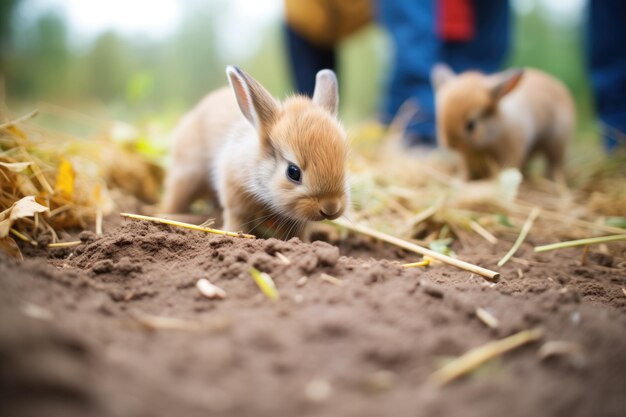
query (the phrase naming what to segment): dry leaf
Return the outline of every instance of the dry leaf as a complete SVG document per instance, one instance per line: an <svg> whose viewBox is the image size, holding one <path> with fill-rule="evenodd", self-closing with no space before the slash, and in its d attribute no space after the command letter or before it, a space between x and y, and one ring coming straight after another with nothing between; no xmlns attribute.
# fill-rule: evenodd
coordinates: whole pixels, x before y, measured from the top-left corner
<svg viewBox="0 0 626 417"><path fill-rule="evenodd" d="M0 166L4 167L13 172L18 173L22 171L28 167L32 163L30 162L13 162L15 163L0 162Z"/></svg>
<svg viewBox="0 0 626 417"><path fill-rule="evenodd" d="M2 251L12 258L22 261L23 257L19 248L16 242L10 237L0 238L0 251Z"/></svg>
<svg viewBox="0 0 626 417"><path fill-rule="evenodd" d="M11 209L10 220L16 220L25 217L30 217L37 213L45 212L50 209L40 204L36 201L34 196L28 196L21 199L14 203Z"/></svg>
<svg viewBox="0 0 626 417"><path fill-rule="evenodd" d="M27 196L14 203L11 207L0 214L0 238L8 237L9 232L12 224L15 220L26 217L30 217L37 213L48 211L48 208L36 202L34 196Z"/></svg>

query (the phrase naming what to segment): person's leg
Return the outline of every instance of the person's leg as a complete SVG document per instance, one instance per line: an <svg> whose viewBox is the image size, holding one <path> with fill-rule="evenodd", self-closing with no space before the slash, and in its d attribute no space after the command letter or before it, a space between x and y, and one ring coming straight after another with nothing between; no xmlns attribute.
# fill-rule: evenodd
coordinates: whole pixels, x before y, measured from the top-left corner
<svg viewBox="0 0 626 417"><path fill-rule="evenodd" d="M473 38L466 42L446 42L441 44L440 58L456 72L471 70L477 70L488 73L493 73L500 69L508 52L510 39L510 10L508 1L478 0L472 0L475 28Z"/></svg>
<svg viewBox="0 0 626 417"><path fill-rule="evenodd" d="M286 24L286 37L289 59L293 77L295 82L295 91L312 97L315 86L315 78L318 71L324 69L331 69L336 72L336 54L334 48L326 48L315 45L294 31Z"/></svg>
<svg viewBox="0 0 626 417"><path fill-rule="evenodd" d="M409 99L419 111L407 128L405 139L406 145L424 144L434 144L434 107L433 94L430 85L430 69L438 60L439 41L436 36L434 14L435 4L434 0L427 1L397 0L379 0L377 4L377 18L391 36L394 47L393 57L380 117L382 122L386 124L391 122L402 105Z"/></svg>
<svg viewBox="0 0 626 417"><path fill-rule="evenodd" d="M589 4L587 35L587 56L598 115L603 124L604 145L607 151L612 151L620 144L624 145L624 140L626 133L626 27L626 3L622 0L591 0Z"/></svg>
<svg viewBox="0 0 626 417"><path fill-rule="evenodd" d="M390 77L386 96L382 107L381 116L382 123L390 123L403 103L409 100L418 108L418 112L406 128L405 143L409 145L435 143L434 95L430 82L430 70L438 62L446 62L456 71L475 69L487 72L494 72L501 66L508 50L509 38L509 1L475 0L471 2L474 28L472 40L460 42L448 42L437 33L438 1L380 0L377 4L378 19L391 35L395 48Z"/></svg>

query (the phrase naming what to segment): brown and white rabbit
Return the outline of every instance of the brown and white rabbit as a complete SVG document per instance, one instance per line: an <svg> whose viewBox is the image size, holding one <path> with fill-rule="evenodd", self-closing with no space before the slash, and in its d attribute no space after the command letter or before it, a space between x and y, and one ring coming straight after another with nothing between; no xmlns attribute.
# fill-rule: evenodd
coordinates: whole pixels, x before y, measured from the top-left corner
<svg viewBox="0 0 626 417"><path fill-rule="evenodd" d="M251 76L238 68L229 66L226 70L230 85L211 93L195 108L182 119L174 133L171 166L167 175L162 208L167 213L185 212L196 198L208 196L223 207L224 229L286 239L301 235L307 222L339 218L348 205L349 191L346 172L346 161L348 150L346 133L336 117L338 106L338 89L336 75L330 70L318 71L313 99L296 95L279 102Z"/></svg>
<svg viewBox="0 0 626 417"><path fill-rule="evenodd" d="M562 183L564 179L564 160L567 147L575 129L575 111L572 97L564 84L546 73L533 69L512 69L489 76L478 72L467 72L456 75L447 65L439 64L432 69L431 77L436 93L437 135L440 145L460 152L464 163L465 179L478 179L492 176L502 169L512 167L525 171L530 158L535 154L542 154L546 157L548 178Z"/></svg>

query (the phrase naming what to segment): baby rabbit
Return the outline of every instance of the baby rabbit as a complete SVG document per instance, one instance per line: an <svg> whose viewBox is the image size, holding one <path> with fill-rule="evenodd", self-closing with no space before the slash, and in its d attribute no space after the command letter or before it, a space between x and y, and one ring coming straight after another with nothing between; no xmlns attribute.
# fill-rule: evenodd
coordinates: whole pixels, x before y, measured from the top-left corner
<svg viewBox="0 0 626 417"><path fill-rule="evenodd" d="M162 208L167 213L185 212L197 197L209 196L223 207L224 229L255 234L259 236L287 239L296 236L301 237L307 222L335 219L342 215L348 204L349 188L346 175L347 141L346 133L336 118L338 106L338 89L336 76L330 69L317 72L314 97L292 96L281 103L272 97L265 88L249 75L236 67L229 66L226 70L230 85L211 93L194 109L181 120L173 135L172 164L167 175Z"/></svg>
<svg viewBox="0 0 626 417"><path fill-rule="evenodd" d="M467 180L492 176L504 168L513 167L524 171L530 158L535 154L545 154L547 165L547 177L560 183L564 182L563 166L566 148L575 128L575 113L573 100L568 90L561 82L547 74L533 69L513 69L492 75L486 75L476 72L467 72L457 75L446 65L438 64L432 69L431 78L436 94L437 136L441 145L456 150L461 154L464 164L464 173Z"/></svg>

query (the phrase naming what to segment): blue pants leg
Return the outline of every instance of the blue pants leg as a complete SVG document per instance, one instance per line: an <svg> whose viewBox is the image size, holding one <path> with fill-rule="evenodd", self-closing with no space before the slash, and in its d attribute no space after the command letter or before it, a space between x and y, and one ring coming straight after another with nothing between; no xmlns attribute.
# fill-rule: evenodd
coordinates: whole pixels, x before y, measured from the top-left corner
<svg viewBox="0 0 626 417"><path fill-rule="evenodd" d="M336 54L334 48L328 48L317 46L295 32L286 24L286 39L289 58L292 74L294 78L296 92L312 97L315 85L315 77L318 71L324 69L331 69L336 72Z"/></svg>
<svg viewBox="0 0 626 417"><path fill-rule="evenodd" d="M436 0L379 0L377 4L378 21L388 30L395 47L390 76L381 112L381 120L385 123L389 123L406 100L412 100L420 111L407 128L405 137L407 144L435 144L435 120L433 91L430 84L430 70L437 62L447 62L456 72L471 69L493 72L500 67L507 52L509 41L509 12L508 1L474 0L476 29L474 38L468 42L445 42L439 38L436 32Z"/></svg>
<svg viewBox="0 0 626 417"><path fill-rule="evenodd" d="M603 130L604 144L607 151L612 151L617 147L620 139L622 145L626 131L626 2L619 0L591 0L589 6L587 33L587 55L598 116L605 126Z"/></svg>

